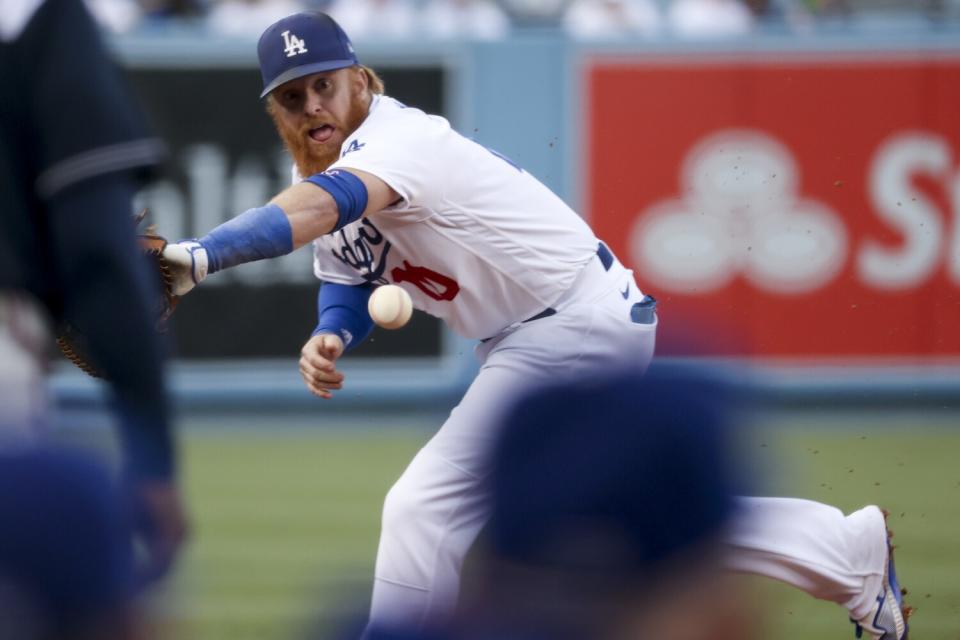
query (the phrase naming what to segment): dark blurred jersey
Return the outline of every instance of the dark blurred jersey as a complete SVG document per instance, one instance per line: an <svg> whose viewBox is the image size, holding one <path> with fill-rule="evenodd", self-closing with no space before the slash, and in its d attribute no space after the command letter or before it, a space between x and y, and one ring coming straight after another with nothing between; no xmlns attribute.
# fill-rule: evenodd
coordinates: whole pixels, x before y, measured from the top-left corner
<svg viewBox="0 0 960 640"><path fill-rule="evenodd" d="M135 172L139 175L159 161L163 150L161 142L147 133L142 117L130 97L115 65L107 56L96 26L80 0L0 0L0 289L26 290L39 298L57 318L60 305L54 266L57 257L52 254L47 237L48 202L72 186L114 172Z"/></svg>

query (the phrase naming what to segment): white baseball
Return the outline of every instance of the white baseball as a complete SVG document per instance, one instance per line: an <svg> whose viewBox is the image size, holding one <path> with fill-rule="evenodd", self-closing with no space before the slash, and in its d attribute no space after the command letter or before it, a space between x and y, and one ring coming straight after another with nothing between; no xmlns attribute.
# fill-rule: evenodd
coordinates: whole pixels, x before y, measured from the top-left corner
<svg viewBox="0 0 960 640"><path fill-rule="evenodd" d="M396 285L383 285L376 288L369 298L368 309L370 316L377 325L386 329L398 329L404 326L411 318L413 308L411 296L402 288Z"/></svg>

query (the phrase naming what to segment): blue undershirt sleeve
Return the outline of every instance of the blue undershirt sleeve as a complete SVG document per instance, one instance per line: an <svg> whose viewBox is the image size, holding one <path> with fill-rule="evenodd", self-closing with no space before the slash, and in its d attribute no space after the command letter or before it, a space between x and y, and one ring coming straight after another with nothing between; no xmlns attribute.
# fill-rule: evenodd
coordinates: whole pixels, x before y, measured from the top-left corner
<svg viewBox="0 0 960 640"><path fill-rule="evenodd" d="M291 225L284 211L274 203L262 207L251 209L216 227L198 241L208 254L208 274L244 263L286 255L293 251L293 239Z"/></svg>
<svg viewBox="0 0 960 640"><path fill-rule="evenodd" d="M347 351L363 342L370 335L374 324L367 309L367 304L373 288L372 284L350 285L325 282L321 285L318 295L318 324L312 335L323 333L331 333L340 336Z"/></svg>

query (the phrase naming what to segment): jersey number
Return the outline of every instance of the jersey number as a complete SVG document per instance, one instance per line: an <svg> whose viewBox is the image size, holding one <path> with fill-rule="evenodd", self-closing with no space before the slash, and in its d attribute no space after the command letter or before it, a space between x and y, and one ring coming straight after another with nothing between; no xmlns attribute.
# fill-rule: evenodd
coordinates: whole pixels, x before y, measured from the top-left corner
<svg viewBox="0 0 960 640"><path fill-rule="evenodd" d="M412 265L404 259L402 267L394 267L391 271L391 277L395 283L408 282L420 289L424 294L438 301L452 301L459 292L460 288L458 282L451 278L425 267Z"/></svg>

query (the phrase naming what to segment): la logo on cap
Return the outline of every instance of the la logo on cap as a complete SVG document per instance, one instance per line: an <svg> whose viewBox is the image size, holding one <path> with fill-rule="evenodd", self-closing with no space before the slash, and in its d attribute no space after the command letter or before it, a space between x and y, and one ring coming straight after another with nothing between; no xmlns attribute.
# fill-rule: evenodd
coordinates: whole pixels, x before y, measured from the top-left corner
<svg viewBox="0 0 960 640"><path fill-rule="evenodd" d="M288 58L297 55L302 54L307 52L304 41L299 38L295 35L291 35L289 29L281 33L285 44L284 52Z"/></svg>
<svg viewBox="0 0 960 640"><path fill-rule="evenodd" d="M302 12L285 17L268 27L258 41L257 50L263 84L261 97L265 97L275 88L294 79L317 73L333 71L359 64L348 37L334 20L326 14L318 12Z"/></svg>

